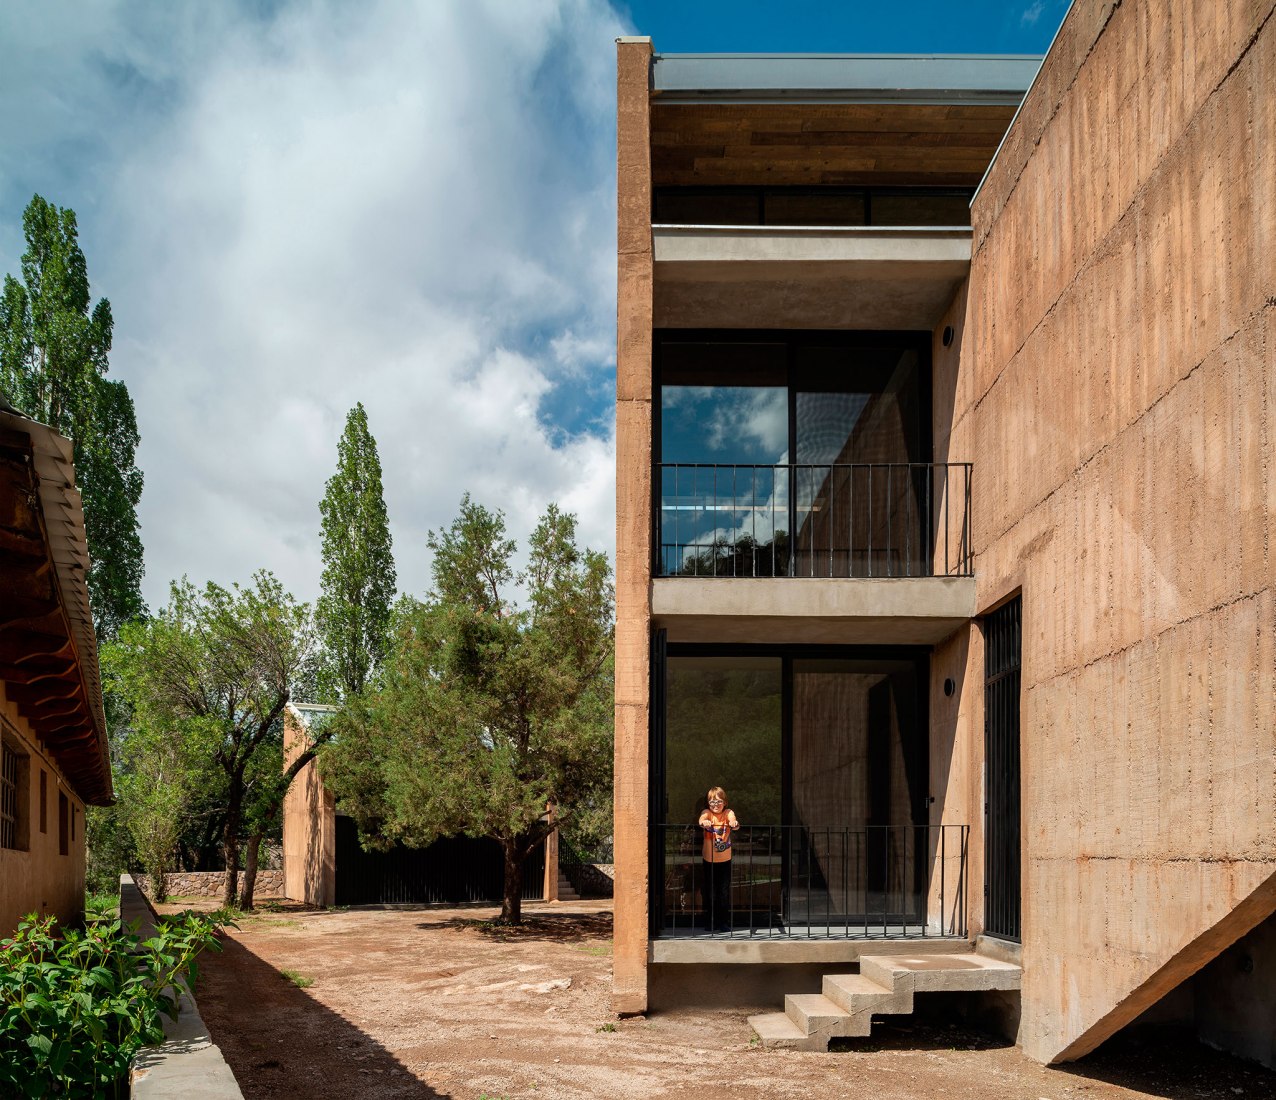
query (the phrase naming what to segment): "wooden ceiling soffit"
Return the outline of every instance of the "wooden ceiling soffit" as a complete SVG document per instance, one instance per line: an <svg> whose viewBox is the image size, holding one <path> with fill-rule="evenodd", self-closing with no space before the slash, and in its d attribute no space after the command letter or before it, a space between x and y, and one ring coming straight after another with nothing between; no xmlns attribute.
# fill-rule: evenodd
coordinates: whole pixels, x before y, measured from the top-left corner
<svg viewBox="0 0 1276 1100"><path fill-rule="evenodd" d="M934 105L656 104L652 108L652 173L655 186L728 185L792 185L941 184L974 186L982 176L1015 112L1011 106Z"/></svg>

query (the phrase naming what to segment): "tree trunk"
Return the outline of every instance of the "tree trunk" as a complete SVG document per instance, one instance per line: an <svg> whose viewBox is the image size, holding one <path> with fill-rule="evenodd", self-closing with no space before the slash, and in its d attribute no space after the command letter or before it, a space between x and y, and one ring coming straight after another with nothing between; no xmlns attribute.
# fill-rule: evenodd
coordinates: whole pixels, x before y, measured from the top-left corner
<svg viewBox="0 0 1276 1100"><path fill-rule="evenodd" d="M501 914L499 920L501 924L517 925L521 923L521 897L523 852L516 839L502 840L504 856L504 888Z"/></svg>
<svg viewBox="0 0 1276 1100"><path fill-rule="evenodd" d="M233 907L237 901L239 848L238 833L241 821L241 808L242 792L232 780L231 790L228 797L227 812L223 828L223 850L225 862L225 884L223 896L223 905L228 908Z"/></svg>
<svg viewBox="0 0 1276 1100"><path fill-rule="evenodd" d="M259 858L259 853L263 835L262 831L257 831L250 836L245 855L245 864L239 904L240 909L247 911L254 909L254 894Z"/></svg>

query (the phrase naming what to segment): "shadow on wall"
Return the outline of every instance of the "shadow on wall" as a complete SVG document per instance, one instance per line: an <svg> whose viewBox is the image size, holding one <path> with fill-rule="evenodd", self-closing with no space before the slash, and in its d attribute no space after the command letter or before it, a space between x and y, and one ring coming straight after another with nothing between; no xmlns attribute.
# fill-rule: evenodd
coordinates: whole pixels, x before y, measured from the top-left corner
<svg viewBox="0 0 1276 1100"><path fill-rule="evenodd" d="M313 1100L318 1097L354 1097L375 1095L380 1100L451 1100L453 1094L438 1092L419 1080L390 1052L343 1017L325 1007L231 937L225 937L223 954L203 956L196 995L204 1021L248 1100L261 1096L277 1100Z"/></svg>

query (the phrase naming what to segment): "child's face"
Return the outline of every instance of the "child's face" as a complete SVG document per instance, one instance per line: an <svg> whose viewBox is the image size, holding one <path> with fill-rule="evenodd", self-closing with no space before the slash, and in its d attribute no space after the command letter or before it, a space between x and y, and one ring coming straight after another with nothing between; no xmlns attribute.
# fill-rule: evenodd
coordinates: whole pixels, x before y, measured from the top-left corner
<svg viewBox="0 0 1276 1100"><path fill-rule="evenodd" d="M724 808L724 803L723 799L715 797L708 797L708 807L713 813L721 812Z"/></svg>

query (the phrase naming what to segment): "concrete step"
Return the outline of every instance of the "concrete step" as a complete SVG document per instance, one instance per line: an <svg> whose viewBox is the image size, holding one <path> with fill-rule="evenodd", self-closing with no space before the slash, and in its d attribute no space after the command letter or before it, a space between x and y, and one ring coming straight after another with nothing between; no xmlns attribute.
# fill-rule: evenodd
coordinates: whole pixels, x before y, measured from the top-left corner
<svg viewBox="0 0 1276 1100"><path fill-rule="evenodd" d="M808 1035L821 1033L829 1037L838 1037L870 1034L871 1027L871 1014L854 1015L823 994L798 994L785 996L785 1013Z"/></svg>
<svg viewBox="0 0 1276 1100"><path fill-rule="evenodd" d="M1015 990L1021 988L1022 967L1002 959L967 952L896 955L860 955L858 974L825 974L821 994L790 994L785 997L785 1012L749 1017L749 1021L764 1046L826 1051L830 1037L869 1036L873 1016L911 1013L915 993L960 991Z"/></svg>
<svg viewBox="0 0 1276 1100"><path fill-rule="evenodd" d="M809 1036L784 1013L770 1013L748 1017L748 1021L764 1048L771 1049L790 1049L825 1052L828 1047L828 1036L818 1032Z"/></svg>
<svg viewBox="0 0 1276 1100"><path fill-rule="evenodd" d="M899 993L1001 990L1021 989L1022 969L1018 965L974 953L919 955L860 956L860 974Z"/></svg>
<svg viewBox="0 0 1276 1100"><path fill-rule="evenodd" d="M907 1014L913 1011L912 993L905 991L896 991L862 974L824 975L822 986L823 994L853 1016L869 1015Z"/></svg>

